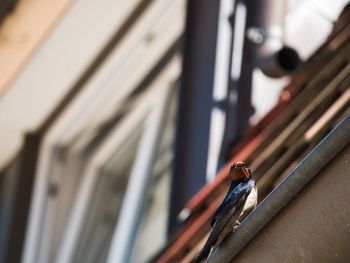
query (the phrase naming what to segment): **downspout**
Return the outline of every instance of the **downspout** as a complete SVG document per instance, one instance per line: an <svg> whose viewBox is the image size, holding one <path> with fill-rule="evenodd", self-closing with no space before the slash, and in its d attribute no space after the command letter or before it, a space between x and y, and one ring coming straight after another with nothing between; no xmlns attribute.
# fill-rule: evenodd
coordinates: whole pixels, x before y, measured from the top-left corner
<svg viewBox="0 0 350 263"><path fill-rule="evenodd" d="M284 21L286 13L286 0L256 0L254 3L254 7L257 11L256 26L252 27L247 30L247 36L252 42L256 44L256 65L261 69L263 73L270 77L277 78L288 74L294 71L300 63L300 59L296 50L290 47L286 46L283 40L283 35Z"/></svg>

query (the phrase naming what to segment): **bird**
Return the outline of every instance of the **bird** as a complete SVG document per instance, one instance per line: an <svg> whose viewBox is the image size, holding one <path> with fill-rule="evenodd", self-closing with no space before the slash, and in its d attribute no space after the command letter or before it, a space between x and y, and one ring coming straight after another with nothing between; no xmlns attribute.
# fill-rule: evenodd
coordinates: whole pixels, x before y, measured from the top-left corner
<svg viewBox="0 0 350 263"><path fill-rule="evenodd" d="M214 214L210 223L212 227L211 232L205 244L200 252L193 262L198 263L205 261L212 251L216 249L228 235L237 229L240 224L246 217L257 205L258 191L250 170L244 162L238 161L231 165L228 175L231 183L226 195L221 204Z"/></svg>

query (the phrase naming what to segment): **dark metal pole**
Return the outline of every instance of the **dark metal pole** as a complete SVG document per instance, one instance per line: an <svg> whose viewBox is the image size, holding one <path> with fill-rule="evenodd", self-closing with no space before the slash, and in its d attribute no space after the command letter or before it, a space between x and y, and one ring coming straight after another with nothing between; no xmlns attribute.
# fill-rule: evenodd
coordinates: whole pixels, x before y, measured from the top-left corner
<svg viewBox="0 0 350 263"><path fill-rule="evenodd" d="M187 11L183 63L183 68L179 99L179 104L177 130L175 146L175 162L171 187L169 227L170 231L174 230L176 223L176 218L186 202L206 183L206 174L210 120L212 104L212 98L214 78L217 35L218 27L219 1L201 0L189 0L187 7Z"/></svg>

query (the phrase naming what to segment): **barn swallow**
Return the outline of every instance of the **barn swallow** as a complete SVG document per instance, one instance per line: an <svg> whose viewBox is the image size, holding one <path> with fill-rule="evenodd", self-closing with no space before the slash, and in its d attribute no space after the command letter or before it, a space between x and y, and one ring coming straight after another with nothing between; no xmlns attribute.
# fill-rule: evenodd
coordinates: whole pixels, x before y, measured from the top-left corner
<svg viewBox="0 0 350 263"><path fill-rule="evenodd" d="M243 162L236 162L231 167L228 175L231 183L227 193L223 201L216 211L210 223L212 227L211 232L202 250L194 261L195 263L203 262L209 255L213 251L218 247L228 234L237 229L243 219L256 207L257 201L257 189L255 184L255 180L251 177L251 172L247 165Z"/></svg>

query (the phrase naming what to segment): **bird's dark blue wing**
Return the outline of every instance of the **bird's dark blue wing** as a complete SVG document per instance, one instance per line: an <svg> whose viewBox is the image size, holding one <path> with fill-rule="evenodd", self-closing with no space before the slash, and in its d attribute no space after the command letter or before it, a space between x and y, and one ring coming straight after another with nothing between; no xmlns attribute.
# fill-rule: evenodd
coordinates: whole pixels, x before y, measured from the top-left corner
<svg viewBox="0 0 350 263"><path fill-rule="evenodd" d="M217 219L221 217L226 214L227 210L232 209L237 203L244 195L249 194L254 185L254 181L252 180L247 180L240 183L234 182L232 182L228 191L223 201L219 207L214 214L214 215L210 223L212 227L213 227Z"/></svg>
<svg viewBox="0 0 350 263"><path fill-rule="evenodd" d="M234 189L239 183L236 181L232 181L224 199L221 204L215 212L210 223L212 227L214 226L215 222L218 217L218 216L224 208L225 207L231 202L233 197L232 193Z"/></svg>

